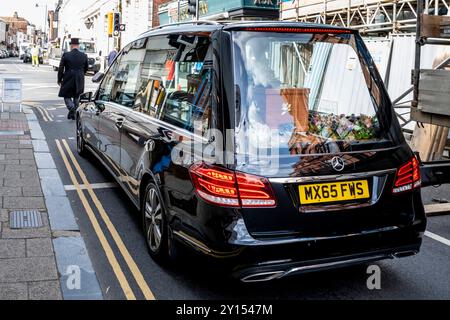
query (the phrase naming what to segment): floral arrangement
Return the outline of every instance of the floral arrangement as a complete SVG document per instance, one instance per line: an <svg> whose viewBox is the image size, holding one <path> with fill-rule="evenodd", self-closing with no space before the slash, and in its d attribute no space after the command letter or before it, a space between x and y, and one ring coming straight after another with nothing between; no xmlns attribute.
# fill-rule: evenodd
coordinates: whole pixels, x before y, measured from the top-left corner
<svg viewBox="0 0 450 320"><path fill-rule="evenodd" d="M345 140L349 141L356 140L368 140L376 137L376 132L379 127L377 116L370 116L362 114L358 116L353 114L349 116L343 115L326 114L317 112L311 112L309 115L309 128L308 133L322 137L326 139L337 140Z"/></svg>

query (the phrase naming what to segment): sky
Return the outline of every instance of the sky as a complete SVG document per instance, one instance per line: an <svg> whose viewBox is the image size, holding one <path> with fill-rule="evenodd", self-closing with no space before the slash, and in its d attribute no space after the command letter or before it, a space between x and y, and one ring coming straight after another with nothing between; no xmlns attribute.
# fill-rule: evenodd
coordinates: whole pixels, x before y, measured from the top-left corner
<svg viewBox="0 0 450 320"><path fill-rule="evenodd" d="M58 0L0 0L0 16L13 16L14 12L17 10L19 17L23 17L29 21L30 23L35 24L37 28L43 28L44 24L44 19L46 18L45 9L45 5L48 4L48 10L52 10L55 8L55 4ZM36 4L39 4L39 7L36 7Z"/></svg>

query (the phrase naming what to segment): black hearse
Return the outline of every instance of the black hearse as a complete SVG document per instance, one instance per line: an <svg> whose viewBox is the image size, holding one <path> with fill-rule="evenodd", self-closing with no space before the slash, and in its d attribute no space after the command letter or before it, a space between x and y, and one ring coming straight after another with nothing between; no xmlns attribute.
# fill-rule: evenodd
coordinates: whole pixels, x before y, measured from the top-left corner
<svg viewBox="0 0 450 320"><path fill-rule="evenodd" d="M325 25L279 22L246 22L220 23L200 21L165 26L146 32L124 48L105 74L97 74L93 80L101 83L96 94L84 94L77 115L77 146L80 154L93 153L109 170L140 211L150 254L157 259L175 256L181 246L232 264L234 276L246 282L271 280L294 274L386 259L410 256L419 253L426 221L421 195L421 178L418 160L405 141L390 100L373 60L357 31Z"/></svg>

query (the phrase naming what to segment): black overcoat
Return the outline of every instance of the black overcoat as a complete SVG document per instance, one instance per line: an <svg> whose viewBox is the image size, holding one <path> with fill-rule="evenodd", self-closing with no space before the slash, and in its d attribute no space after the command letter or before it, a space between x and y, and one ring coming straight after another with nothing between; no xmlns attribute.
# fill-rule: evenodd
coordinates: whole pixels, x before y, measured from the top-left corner
<svg viewBox="0 0 450 320"><path fill-rule="evenodd" d="M60 91L59 92L59 97L68 98L78 98L84 91L85 74L88 70L88 58L86 54L81 52L77 49L73 49L72 51L64 53L61 58L60 64L58 72L58 83L61 83Z"/></svg>

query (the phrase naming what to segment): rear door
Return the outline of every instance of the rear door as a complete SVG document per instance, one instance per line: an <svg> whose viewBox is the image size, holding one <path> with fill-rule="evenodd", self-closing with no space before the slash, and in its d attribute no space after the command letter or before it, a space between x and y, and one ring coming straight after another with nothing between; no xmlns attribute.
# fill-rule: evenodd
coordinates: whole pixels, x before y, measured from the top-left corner
<svg viewBox="0 0 450 320"><path fill-rule="evenodd" d="M236 122L236 170L270 178L277 200L277 207L272 209L243 209L243 215L248 229L255 236L265 237L280 236L335 236L413 223L414 217L413 191L395 197L392 192L397 170L413 158L412 152L405 142L388 97L380 77L361 38L350 30L301 28L297 26L290 29L264 28L250 28L233 32L234 52L234 81L240 97Z"/></svg>
<svg viewBox="0 0 450 320"><path fill-rule="evenodd" d="M127 116L122 133L122 148L121 167L123 168L127 187L131 193L137 195L140 179L144 171L149 168L162 183L163 193L168 199L169 211L181 213L188 219L190 203L193 196L193 188L188 169L194 157L191 153L194 140L202 141L202 136L211 125L211 100L213 71L212 64L212 51L209 38L204 33L200 36L194 35L174 34L149 38L146 43L135 47L136 53L130 55L141 57L139 71L140 76L136 88L135 102L132 110Z"/></svg>

